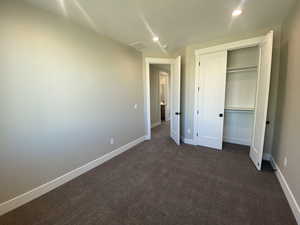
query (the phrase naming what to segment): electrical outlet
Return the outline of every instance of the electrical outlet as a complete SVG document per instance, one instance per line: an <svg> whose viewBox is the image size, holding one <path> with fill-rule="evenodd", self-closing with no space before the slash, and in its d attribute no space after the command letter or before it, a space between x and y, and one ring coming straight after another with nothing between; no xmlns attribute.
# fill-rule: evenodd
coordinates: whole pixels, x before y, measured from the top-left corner
<svg viewBox="0 0 300 225"><path fill-rule="evenodd" d="M134 109L137 109L138 108L138 104L134 104Z"/></svg>
<svg viewBox="0 0 300 225"><path fill-rule="evenodd" d="M288 161L286 156L284 159L284 167L287 167Z"/></svg>
<svg viewBox="0 0 300 225"><path fill-rule="evenodd" d="M110 138L110 144L113 145L114 143L114 138Z"/></svg>

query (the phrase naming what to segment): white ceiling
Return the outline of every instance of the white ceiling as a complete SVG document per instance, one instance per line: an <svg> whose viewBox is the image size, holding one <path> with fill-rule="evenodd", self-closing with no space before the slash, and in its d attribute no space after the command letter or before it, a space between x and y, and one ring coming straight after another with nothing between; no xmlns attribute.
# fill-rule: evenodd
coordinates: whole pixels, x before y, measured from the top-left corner
<svg viewBox="0 0 300 225"><path fill-rule="evenodd" d="M213 39L222 38L228 35L240 34L252 32L280 24L296 0L25 0L35 5L53 11L90 27L98 32L106 35L125 44L129 45L137 42L140 47L146 47L142 50L161 51L157 43L152 43L152 35L154 34L160 37L161 45L167 45L167 51L171 52L183 47L188 44L204 42ZM237 8L243 8L243 15L233 19L231 15L232 11Z"/></svg>

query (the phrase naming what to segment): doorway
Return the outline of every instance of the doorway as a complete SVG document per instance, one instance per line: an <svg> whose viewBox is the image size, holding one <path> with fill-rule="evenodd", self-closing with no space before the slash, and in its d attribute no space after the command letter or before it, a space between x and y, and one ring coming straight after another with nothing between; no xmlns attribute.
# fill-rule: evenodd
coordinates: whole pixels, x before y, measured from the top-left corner
<svg viewBox="0 0 300 225"><path fill-rule="evenodd" d="M150 67L150 105L151 127L152 129L160 125L165 122L167 126L169 126L168 122L170 117L169 112L170 105L169 96L170 96L169 89L170 65L166 64L151 64Z"/></svg>
<svg viewBox="0 0 300 225"><path fill-rule="evenodd" d="M145 63L146 67L145 72L146 70L144 82L145 92L145 121L146 133L147 139L151 140L151 129L161 124L163 119L164 124L169 122L169 130L170 136L179 146L180 142L180 73L180 66L181 60L180 56L174 59L172 58L146 58Z"/></svg>
<svg viewBox="0 0 300 225"><path fill-rule="evenodd" d="M223 141L239 144L250 145L250 157L259 171L261 169L264 146L264 141L266 128L272 57L273 39L273 31L270 31L267 35L259 37L208 48L196 50L196 65L195 112L195 126L194 139L196 144L221 150L223 149Z"/></svg>

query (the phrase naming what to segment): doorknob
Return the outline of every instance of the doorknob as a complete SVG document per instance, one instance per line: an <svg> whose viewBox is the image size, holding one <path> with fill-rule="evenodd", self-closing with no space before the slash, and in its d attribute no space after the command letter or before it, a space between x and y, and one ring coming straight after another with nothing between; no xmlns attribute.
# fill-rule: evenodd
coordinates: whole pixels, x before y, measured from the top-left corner
<svg viewBox="0 0 300 225"><path fill-rule="evenodd" d="M182 113L178 112L175 112L175 115L180 115Z"/></svg>
<svg viewBox="0 0 300 225"><path fill-rule="evenodd" d="M223 113L221 113L220 112L219 117L223 117Z"/></svg>

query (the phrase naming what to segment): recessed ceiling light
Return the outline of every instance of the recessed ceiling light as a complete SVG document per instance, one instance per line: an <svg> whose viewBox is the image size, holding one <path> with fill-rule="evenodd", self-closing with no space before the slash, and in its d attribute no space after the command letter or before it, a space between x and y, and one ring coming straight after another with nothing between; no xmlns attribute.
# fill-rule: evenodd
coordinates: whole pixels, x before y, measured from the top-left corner
<svg viewBox="0 0 300 225"><path fill-rule="evenodd" d="M232 16L238 16L242 14L242 10L238 9L237 9L232 12Z"/></svg>
<svg viewBox="0 0 300 225"><path fill-rule="evenodd" d="M159 41L159 37L155 36L154 36L152 40L155 42L158 42Z"/></svg>

